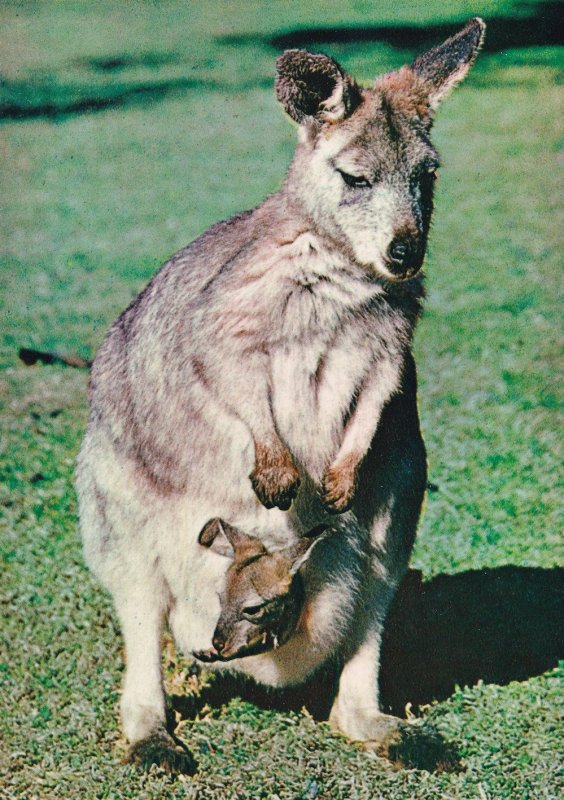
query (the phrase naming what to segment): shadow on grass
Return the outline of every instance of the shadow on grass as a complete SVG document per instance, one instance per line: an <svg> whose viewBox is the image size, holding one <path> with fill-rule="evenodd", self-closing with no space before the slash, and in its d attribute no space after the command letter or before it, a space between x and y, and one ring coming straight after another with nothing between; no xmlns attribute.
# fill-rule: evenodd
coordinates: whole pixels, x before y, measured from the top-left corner
<svg viewBox="0 0 564 800"><path fill-rule="evenodd" d="M139 67L157 68L161 66L180 63L183 59L178 53L169 52L146 52L144 53L127 53L106 57L95 57L79 59L76 62L78 66L84 66L103 73L112 72L116 72L127 69Z"/></svg>
<svg viewBox="0 0 564 800"><path fill-rule="evenodd" d="M564 570L505 566L496 568L439 576L426 583L421 582L418 573L410 571L399 592L389 618L384 638L380 681L383 707L397 714L402 714L407 703L417 706L449 697L457 686L474 685L478 680L503 685L541 674L557 665L559 657L564 656Z"/></svg>
<svg viewBox="0 0 564 800"><path fill-rule="evenodd" d="M142 84L112 84L102 87L89 84L64 84L35 81L1 81L0 119L6 121L39 118L59 119L78 114L96 112L139 104L148 105L175 92L198 90L229 92L272 86L272 79L260 79L232 84L205 79L183 77L174 80L149 82ZM224 45L252 45L280 49L337 44L385 43L401 50L416 52L437 44L457 30L462 23L431 25L399 25L326 27L304 28L263 36L254 34L219 37L216 41ZM523 3L523 17L487 17L488 30L484 48L486 52L495 53L512 48L562 44L560 20L561 8L558 2ZM81 59L76 63L106 74L121 74L129 69L141 66L157 69L163 65L183 63L182 53L120 53L105 57Z"/></svg>
<svg viewBox="0 0 564 800"><path fill-rule="evenodd" d="M372 42L383 42L396 48L411 50L434 46L454 33L460 27L451 22L432 25L399 25L327 27L303 28L280 33L266 40L267 44L277 49L308 47L314 44L348 44ZM561 23L563 6L557 2L548 1L536 3L523 3L524 16L513 17L505 16L487 18L487 31L483 51L495 53L512 48L537 46L558 45L563 43ZM232 37L231 43L237 43L236 37Z"/></svg>
<svg viewBox="0 0 564 800"><path fill-rule="evenodd" d="M258 79L234 85L208 79L181 78L173 80L131 85L111 85L103 88L77 84L67 85L59 84L53 89L41 82L26 81L2 81L5 99L0 101L0 120L23 120L39 118L46 118L54 120L85 113L98 112L118 108L143 105L148 106L172 94L193 90L221 92L227 94L272 86L270 80Z"/></svg>
<svg viewBox="0 0 564 800"><path fill-rule="evenodd" d="M424 583L419 572L409 571L401 586L390 614L384 636L380 682L382 709L400 716L404 714L406 704L410 703L415 707L448 698L457 686L473 685L479 680L504 685L512 681L522 681L555 667L564 653L564 569L548 569L506 566L497 568L440 576ZM262 708L299 711L304 705L315 719L326 720L336 691L337 671L328 669L300 688L287 690L270 690L240 678L219 675L200 697L175 697L172 702L184 717L193 717L206 704L217 708L236 695Z"/></svg>

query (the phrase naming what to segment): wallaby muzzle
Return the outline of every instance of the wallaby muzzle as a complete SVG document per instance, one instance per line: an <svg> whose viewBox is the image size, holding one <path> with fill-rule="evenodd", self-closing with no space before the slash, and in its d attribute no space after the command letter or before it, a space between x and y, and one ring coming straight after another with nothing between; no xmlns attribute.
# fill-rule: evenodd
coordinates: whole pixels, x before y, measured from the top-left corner
<svg viewBox="0 0 564 800"><path fill-rule="evenodd" d="M398 280L405 280L410 278L417 274L422 267L425 253L423 238L419 233L407 228L400 230L394 237L387 250L385 261L386 268Z"/></svg>

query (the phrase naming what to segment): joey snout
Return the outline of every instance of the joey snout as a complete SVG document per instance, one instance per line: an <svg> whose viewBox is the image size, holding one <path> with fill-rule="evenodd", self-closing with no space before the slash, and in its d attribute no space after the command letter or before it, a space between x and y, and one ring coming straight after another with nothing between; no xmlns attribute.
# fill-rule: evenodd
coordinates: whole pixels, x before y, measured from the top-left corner
<svg viewBox="0 0 564 800"><path fill-rule="evenodd" d="M205 663L209 663L220 660L220 655L214 647L212 647L202 650L198 650L192 651L192 655L198 660Z"/></svg>
<svg viewBox="0 0 564 800"><path fill-rule="evenodd" d="M234 626L230 635L225 640L215 632L211 647L207 649L193 652L194 657L205 663L224 662L251 655L255 655L274 648L279 644L277 637L272 631L247 624Z"/></svg>

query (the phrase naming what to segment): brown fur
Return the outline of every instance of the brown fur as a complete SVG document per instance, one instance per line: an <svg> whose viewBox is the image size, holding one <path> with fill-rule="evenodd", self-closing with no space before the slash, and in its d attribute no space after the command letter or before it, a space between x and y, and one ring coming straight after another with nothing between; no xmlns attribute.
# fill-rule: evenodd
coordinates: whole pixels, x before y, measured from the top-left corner
<svg viewBox="0 0 564 800"><path fill-rule="evenodd" d="M199 544L219 554L233 558L226 572L225 587L221 594L221 611L210 648L194 652L195 657L204 662L225 661L256 654L284 644L295 631L304 607L304 595L302 578L298 571L309 558L312 550L327 534L326 526L319 526L295 544L279 552L268 552L261 541L219 519L211 519L199 534Z"/></svg>
<svg viewBox="0 0 564 800"><path fill-rule="evenodd" d="M339 687L329 715L332 726L356 741L386 738L400 723L382 714L378 705L378 665L382 628L395 588L404 573L413 544L426 485L425 451L418 420L415 369L410 347L424 296L422 268L433 205L433 180L439 157L428 136L432 114L440 101L467 73L479 46L485 25L476 18L445 43L370 89L360 89L336 62L324 55L290 51L278 58L276 91L287 112L300 124L298 148L282 188L257 208L217 224L169 260L112 326L91 368L89 425L77 464L77 484L85 559L112 595L125 638L127 665L120 705L124 732L138 754L147 752L178 769L168 738L159 752L167 717L161 672L161 634L166 621L179 648L187 653L214 646L218 661L271 687L299 684L331 661L341 664ZM197 538L206 520L222 518L240 527L224 529L242 555L230 569L211 549L220 539L208 528L202 547ZM300 575L299 567L310 546L303 533L330 521L337 533L316 550ZM282 580L275 561L290 555Z"/></svg>
<svg viewBox="0 0 564 800"><path fill-rule="evenodd" d="M424 80L417 76L411 67L405 66L395 72L390 73L378 79L374 86L374 90L382 92L388 102L401 113L409 118L417 117L421 121L428 119L430 115L429 93L428 88Z"/></svg>
<svg viewBox="0 0 564 800"><path fill-rule="evenodd" d="M356 489L359 464L360 460L357 453L352 453L344 462L340 464L338 469L331 468L325 473L323 484L323 502L329 510L335 513L342 513L350 508Z"/></svg>
<svg viewBox="0 0 564 800"><path fill-rule="evenodd" d="M292 499L296 496L300 481L299 473L288 450L276 441L274 446L266 447L262 442L255 442L255 467L250 476L253 487L257 495L265 507L270 508L276 506L289 509Z"/></svg>

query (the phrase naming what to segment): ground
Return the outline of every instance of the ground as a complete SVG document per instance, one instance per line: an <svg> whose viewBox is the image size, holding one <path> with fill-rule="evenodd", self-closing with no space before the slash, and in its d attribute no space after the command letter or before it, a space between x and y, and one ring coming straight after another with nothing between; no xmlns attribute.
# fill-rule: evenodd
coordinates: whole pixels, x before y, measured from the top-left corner
<svg viewBox="0 0 564 800"><path fill-rule="evenodd" d="M1 262L2 335L0 357L2 512L0 545L2 625L0 665L0 798L53 800L65 798L293 798L555 800L561 790L562 674L562 548L558 474L561 457L557 427L561 390L558 380L560 278L557 156L559 95L556 3L452 2L364 2L211 3L153 2L6 2L0 11L4 39L0 89L2 169ZM86 372L55 364L26 366L17 358L20 346L91 357L111 322L165 259L213 222L255 204L278 187L291 156L296 131L277 106L272 89L275 56L285 47L308 47L330 53L365 83L450 34L473 14L481 14L490 25L486 46L470 76L441 109L433 136L444 157L427 265L429 295L416 340L422 422L429 453L431 485L410 572L390 621L383 662L382 693L388 707L434 725L460 752L461 769L452 773L398 768L334 735L292 699L269 704L259 697L205 700L205 682L168 645L164 655L170 693L175 696L180 733L199 759L200 769L194 778L171 779L157 770L145 775L119 763L124 751L116 718L122 669L121 640L108 598L83 566L76 526L72 466L86 422Z"/></svg>

